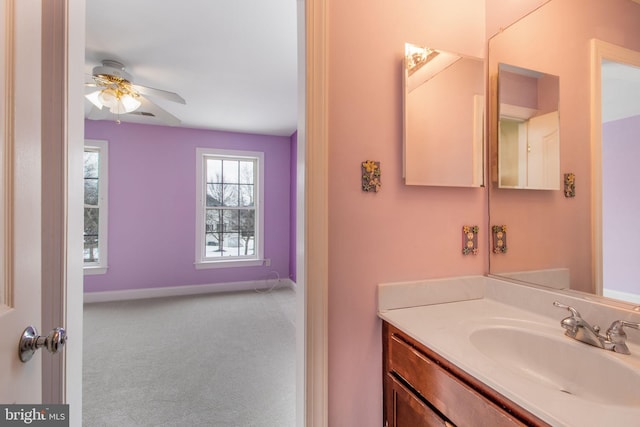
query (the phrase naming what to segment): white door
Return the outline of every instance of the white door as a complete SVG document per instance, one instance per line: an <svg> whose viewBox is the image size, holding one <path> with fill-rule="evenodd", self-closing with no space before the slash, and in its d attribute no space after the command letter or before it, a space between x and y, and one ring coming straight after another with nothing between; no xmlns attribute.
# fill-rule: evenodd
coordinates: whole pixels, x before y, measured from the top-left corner
<svg viewBox="0 0 640 427"><path fill-rule="evenodd" d="M537 189L559 189L560 182L559 153L559 116L557 111L552 112L531 118L528 122L527 138L528 146L528 154L527 158L528 172L527 187Z"/></svg>
<svg viewBox="0 0 640 427"><path fill-rule="evenodd" d="M40 108L41 45L40 36L41 0L2 0L3 12L1 22L2 54L0 72L2 100L0 117L1 121L0 179L2 186L0 202L0 251L2 252L0 273L0 328L3 332L3 338L0 342L0 374L2 387L0 391L0 403L39 403L41 399L41 354L36 354L27 364L19 361L18 348L19 337L26 326L32 325L40 329L41 305L41 261L40 144L41 135Z"/></svg>

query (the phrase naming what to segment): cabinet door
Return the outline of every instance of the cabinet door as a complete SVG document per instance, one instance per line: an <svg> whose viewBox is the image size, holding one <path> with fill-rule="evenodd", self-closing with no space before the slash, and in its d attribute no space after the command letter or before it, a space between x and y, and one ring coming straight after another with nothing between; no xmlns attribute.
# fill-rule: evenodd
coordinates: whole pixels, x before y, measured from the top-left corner
<svg viewBox="0 0 640 427"><path fill-rule="evenodd" d="M453 427L451 423L446 423L443 419L402 384L388 373L385 377L385 418L387 422L387 427L433 427L437 426L442 427Z"/></svg>

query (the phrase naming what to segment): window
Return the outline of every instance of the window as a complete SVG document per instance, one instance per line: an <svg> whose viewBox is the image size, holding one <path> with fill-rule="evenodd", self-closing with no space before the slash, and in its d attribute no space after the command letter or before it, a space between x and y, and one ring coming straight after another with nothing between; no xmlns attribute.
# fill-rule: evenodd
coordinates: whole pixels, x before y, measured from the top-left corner
<svg viewBox="0 0 640 427"><path fill-rule="evenodd" d="M95 140L86 140L84 151L84 268L85 274L105 274L107 267L107 177L108 169L107 164L108 158L107 141Z"/></svg>
<svg viewBox="0 0 640 427"><path fill-rule="evenodd" d="M261 265L263 261L263 153L199 148L197 152L196 261L196 268L204 268Z"/></svg>

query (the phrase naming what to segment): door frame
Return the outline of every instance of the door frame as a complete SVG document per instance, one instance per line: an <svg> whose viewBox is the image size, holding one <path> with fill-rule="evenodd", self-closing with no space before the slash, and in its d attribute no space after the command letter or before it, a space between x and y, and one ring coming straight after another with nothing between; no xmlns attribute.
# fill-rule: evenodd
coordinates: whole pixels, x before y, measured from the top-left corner
<svg viewBox="0 0 640 427"><path fill-rule="evenodd" d="M304 94L300 94L304 101L299 109L305 113L298 133L304 135L298 142L299 156L304 156L304 164L298 163L303 169L304 191L302 195L304 208L302 214L299 208L297 218L304 218L304 249L302 274L303 278L302 289L303 306L304 326L304 384L303 389L304 409L299 402L296 409L305 416L297 416L298 427L323 427L328 425L328 243L329 236L328 213L328 143L329 139L328 112L328 0L299 0L298 4L304 11L305 21L298 24L304 28L304 40L299 40L303 51L299 58L305 58L304 78ZM297 385L301 385L299 370Z"/></svg>
<svg viewBox="0 0 640 427"><path fill-rule="evenodd" d="M592 271L595 294L602 296L604 288L603 277L603 256L602 193L602 104L602 60L609 60L636 66L640 66L640 52L597 39L591 39L591 80L590 84L591 122L590 126L591 148L591 190L592 194L591 205L592 251Z"/></svg>
<svg viewBox="0 0 640 427"><path fill-rule="evenodd" d="M304 61L304 92L301 96L300 107L303 111L298 143L303 167L298 180L298 193L305 194L297 209L298 217L303 219L297 233L297 241L303 241L304 252L299 255L302 279L298 307L304 308L299 316L298 353L297 386L302 386L302 398L297 400L298 426L319 427L328 426L328 156L328 41L327 0L298 0L298 23L304 29L299 35L299 43ZM53 135L65 157L63 168L64 185L60 186L60 194L52 194L64 201L60 218L64 229L62 237L47 243L63 249L64 253L59 272L61 278L50 291L60 296L58 300L51 299L42 305L43 316L49 317L58 316L68 328L69 335L60 377L56 379L54 369L46 368L52 388L60 391L63 401L69 403L72 425L82 425L82 344L83 280L82 257L68 254L82 254L82 229L74 226L82 223L82 158L84 139L84 105L82 101L85 39L85 0L51 0L43 3L51 7L49 13L43 13L43 19L51 22L56 34L64 40L50 49L44 62L43 85L63 84L66 89L61 96L51 98L48 105L65 113L60 120L47 122L43 126L43 134ZM55 72L49 74L49 63L56 63Z"/></svg>
<svg viewBox="0 0 640 427"><path fill-rule="evenodd" d="M42 234L43 253L42 274L42 330L47 331L53 327L62 325L66 327L69 337L62 356L43 361L43 401L47 403L69 403L70 425L80 426L82 422L82 330L83 300L82 232L83 214L82 168L84 139L83 102L85 23L85 0L49 0L42 3L43 9L41 26L43 43L42 56L42 142L51 158L42 157L50 162L43 170L42 181L47 184L47 194L43 194L42 202L52 207L46 220L49 227Z"/></svg>

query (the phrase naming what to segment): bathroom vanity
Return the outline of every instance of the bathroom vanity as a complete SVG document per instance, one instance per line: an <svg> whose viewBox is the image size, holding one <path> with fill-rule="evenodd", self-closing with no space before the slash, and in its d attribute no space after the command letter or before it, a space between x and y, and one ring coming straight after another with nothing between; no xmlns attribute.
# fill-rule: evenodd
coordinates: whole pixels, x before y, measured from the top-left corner
<svg viewBox="0 0 640 427"><path fill-rule="evenodd" d="M544 426L548 425L483 384L431 350L412 339L401 331L385 321L383 325L384 407L384 419L387 427L420 426L486 425L494 427L509 426Z"/></svg>
<svg viewBox="0 0 640 427"><path fill-rule="evenodd" d="M558 291L519 285L488 277L480 276L378 285L379 316L382 320L384 408L384 420L387 427L422 426L568 426L637 425L640 415L640 331L629 331L627 341L631 354L624 355L591 346L565 336L559 321L570 313L552 304L558 300L579 310L585 319L605 327L615 320L637 321L640 314L580 298Z"/></svg>

